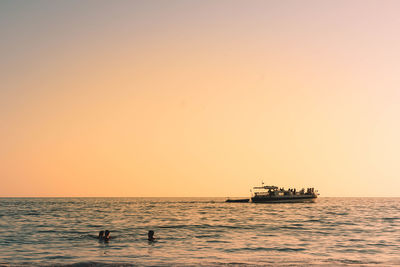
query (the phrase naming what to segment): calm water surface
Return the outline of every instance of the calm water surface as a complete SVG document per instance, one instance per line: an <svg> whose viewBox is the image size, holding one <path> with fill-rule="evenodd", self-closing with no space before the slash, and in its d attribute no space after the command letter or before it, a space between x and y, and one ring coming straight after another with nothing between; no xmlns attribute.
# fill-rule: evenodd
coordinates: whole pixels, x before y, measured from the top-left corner
<svg viewBox="0 0 400 267"><path fill-rule="evenodd" d="M316 203L278 204L224 203L222 198L0 198L0 265L70 265L137 265L141 266L164 265L222 265L226 264L251 265L348 265L354 266L365 265L400 266L400 198L319 198ZM99 230L109 229L114 239L106 243L100 242L95 238ZM151 243L146 240L149 229L155 230L158 241Z"/></svg>

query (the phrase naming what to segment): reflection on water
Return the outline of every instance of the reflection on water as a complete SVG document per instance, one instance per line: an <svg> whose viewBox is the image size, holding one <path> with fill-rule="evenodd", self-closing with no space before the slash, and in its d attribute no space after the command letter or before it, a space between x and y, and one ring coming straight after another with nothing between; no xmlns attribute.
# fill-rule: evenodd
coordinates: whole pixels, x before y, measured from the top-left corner
<svg viewBox="0 0 400 267"><path fill-rule="evenodd" d="M281 265L356 265L365 264L400 265L400 198L319 198L316 203L278 204L224 203L222 198L9 198L1 198L0 206L0 263L38 265L83 263L92 264L96 263L152 265L196 265L200 264L209 265L230 263L264 265L268 264ZM108 242L99 242L96 238L99 230L110 229L113 239ZM155 230L155 236L159 238L156 242L148 242L147 237L148 230Z"/></svg>

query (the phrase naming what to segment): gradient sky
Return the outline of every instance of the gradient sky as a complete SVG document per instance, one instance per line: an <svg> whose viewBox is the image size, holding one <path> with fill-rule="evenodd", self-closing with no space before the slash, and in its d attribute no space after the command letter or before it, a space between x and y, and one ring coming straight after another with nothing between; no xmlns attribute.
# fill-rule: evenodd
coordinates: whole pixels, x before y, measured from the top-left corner
<svg viewBox="0 0 400 267"><path fill-rule="evenodd" d="M0 1L0 196L247 196L251 187L261 183L289 187L316 187L323 196L400 196L400 1L284 1L148 1L4 1Z"/></svg>

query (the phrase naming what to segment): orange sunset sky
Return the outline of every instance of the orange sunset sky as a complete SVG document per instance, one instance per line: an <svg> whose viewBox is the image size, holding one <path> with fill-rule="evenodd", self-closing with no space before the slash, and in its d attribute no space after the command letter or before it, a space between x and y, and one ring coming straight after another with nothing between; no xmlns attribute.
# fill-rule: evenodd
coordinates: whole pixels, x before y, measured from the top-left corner
<svg viewBox="0 0 400 267"><path fill-rule="evenodd" d="M0 1L0 8L0 196L222 196L248 196L250 188L261 183L287 187L315 187L324 196L400 196L400 1L318 1L230 1L147 1Z"/></svg>

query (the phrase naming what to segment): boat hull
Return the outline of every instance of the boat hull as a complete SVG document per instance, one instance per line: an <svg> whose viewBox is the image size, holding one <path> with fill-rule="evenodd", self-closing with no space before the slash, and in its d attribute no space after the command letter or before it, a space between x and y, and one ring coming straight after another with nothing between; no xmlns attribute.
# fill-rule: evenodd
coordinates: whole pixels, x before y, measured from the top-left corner
<svg viewBox="0 0 400 267"><path fill-rule="evenodd" d="M251 199L253 203L284 203L303 202L314 202L318 196L314 195L301 195L299 196L264 196L252 197Z"/></svg>

